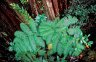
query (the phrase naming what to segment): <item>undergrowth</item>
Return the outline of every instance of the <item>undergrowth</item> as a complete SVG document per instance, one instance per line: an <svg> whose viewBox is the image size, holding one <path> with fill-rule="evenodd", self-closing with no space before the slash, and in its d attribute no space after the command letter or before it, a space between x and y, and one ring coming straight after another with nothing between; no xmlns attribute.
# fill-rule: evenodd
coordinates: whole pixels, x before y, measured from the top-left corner
<svg viewBox="0 0 96 62"><path fill-rule="evenodd" d="M91 40L89 43L88 37L87 35L83 35L83 33L80 28L80 26L78 26L74 25L78 22L78 19L77 18L72 16L68 14L64 17L61 19L57 18L53 21L47 20L46 16L42 15L38 15L35 20L32 19L25 9L21 8L20 8L18 4L11 4L11 5L16 11L17 12L22 16L23 16L24 20L25 21L20 24L21 31L20 29L20 31L16 31L14 34L15 38L14 38L13 42L10 42L10 46L9 49L10 51L14 51L16 52L15 56L16 60L20 60L24 62L55 62L53 61L60 62L67 62L66 58L69 56L75 57L80 55L79 54L87 47L88 48L89 48L93 42Z"/></svg>

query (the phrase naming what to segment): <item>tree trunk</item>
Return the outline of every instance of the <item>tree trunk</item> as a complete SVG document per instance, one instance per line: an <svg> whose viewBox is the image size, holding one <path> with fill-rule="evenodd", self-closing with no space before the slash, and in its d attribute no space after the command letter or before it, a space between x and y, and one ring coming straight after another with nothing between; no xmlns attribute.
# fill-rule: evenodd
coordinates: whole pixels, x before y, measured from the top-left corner
<svg viewBox="0 0 96 62"><path fill-rule="evenodd" d="M50 0L42 0L44 5L45 12L48 18L48 19L53 20L55 17L54 9L53 8L52 1Z"/></svg>

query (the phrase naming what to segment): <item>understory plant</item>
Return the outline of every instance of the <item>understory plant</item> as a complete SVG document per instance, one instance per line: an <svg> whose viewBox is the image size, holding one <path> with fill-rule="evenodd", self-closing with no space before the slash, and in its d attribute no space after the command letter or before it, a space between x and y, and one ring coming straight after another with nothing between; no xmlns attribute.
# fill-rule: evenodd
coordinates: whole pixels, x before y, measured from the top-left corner
<svg viewBox="0 0 96 62"><path fill-rule="evenodd" d="M76 16L78 18L79 22L78 21L79 25L83 26L87 23L89 22L89 18L90 16L88 15L92 14L96 14L96 4L93 3L92 5L91 2L93 1L83 0L73 0L71 1L70 2L71 6L69 7L68 8L65 12L66 14L70 14ZM94 3L96 1L94 0L93 0ZM91 17L93 17L92 15ZM87 3L87 1L88 1L88 2ZM95 16L95 18L96 18L96 17Z"/></svg>
<svg viewBox="0 0 96 62"><path fill-rule="evenodd" d="M70 15L69 14L65 16L65 17L61 19L57 18L53 21L47 20L47 18L43 15L38 15L35 20L32 19L27 12L27 11L22 8L21 8L16 4L11 4L14 9L22 16L23 16L24 20L28 23L23 23L23 21L20 25L21 30L20 31L16 31L14 34L15 38L14 38L13 42L10 42L10 46L9 49L10 51L14 51L16 52L15 57L17 60L21 60L23 62L55 62L53 61L60 62L67 62L66 58L69 56L75 57L80 55L80 54L86 47L87 45L87 48L91 46L92 42L93 41L88 41L88 36L84 35L83 34L80 28L80 26L76 26L75 24L76 24L78 20L77 18Z"/></svg>

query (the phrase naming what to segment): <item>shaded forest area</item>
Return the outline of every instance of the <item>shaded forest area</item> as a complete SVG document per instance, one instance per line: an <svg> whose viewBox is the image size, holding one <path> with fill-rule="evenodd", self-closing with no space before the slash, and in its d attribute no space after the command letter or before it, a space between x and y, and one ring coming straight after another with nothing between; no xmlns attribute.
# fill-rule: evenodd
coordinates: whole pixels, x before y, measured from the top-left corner
<svg viewBox="0 0 96 62"><path fill-rule="evenodd" d="M1 0L0 3L0 62L16 62L15 58L14 60L14 54L16 53L12 52L9 52L8 50L9 44L12 40L13 42L14 37L14 33L16 30L20 30L20 23L24 21L23 20L22 16L21 16L13 9L12 8L10 5L12 3L16 3L22 7L24 7L28 12L30 16L31 16L34 20L36 16L40 14L45 14L48 18L50 20L54 20L56 17L63 18L63 15L64 17L66 13L67 13L69 12L65 10L68 10L72 5L74 6L80 4L78 3L72 3L71 4L72 0L42 0L42 3L41 0L27 0L29 1L25 4L23 4L19 1L21 0ZM89 39L91 41L93 41L92 47L88 50L87 48L82 54L83 54L83 59L79 59L79 61L78 62L84 62L82 61L86 62L83 60L92 60L88 57L91 56L89 57L93 56L91 57L95 59L94 60L92 59L93 62L96 62L96 56L93 55L96 55L96 12L94 13L89 13L88 16L89 16L86 23L87 24L81 25L81 28L85 35L86 33L87 35L90 34ZM96 0L85 0L81 3L79 3L87 8L91 5L95 5L96 4ZM73 61L77 62L75 60L77 60L76 57L75 59L70 62L75 62ZM92 54L95 50L95 53L91 55L91 52ZM79 19L79 16L76 17ZM75 15L73 14L72 14L73 16Z"/></svg>

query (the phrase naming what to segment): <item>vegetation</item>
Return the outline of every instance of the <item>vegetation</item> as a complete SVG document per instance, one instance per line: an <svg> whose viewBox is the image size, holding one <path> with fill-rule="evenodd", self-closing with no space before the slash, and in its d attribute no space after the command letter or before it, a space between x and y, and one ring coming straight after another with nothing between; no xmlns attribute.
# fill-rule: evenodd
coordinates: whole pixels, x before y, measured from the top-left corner
<svg viewBox="0 0 96 62"><path fill-rule="evenodd" d="M21 3L24 4L28 2L28 0L20 0Z"/></svg>
<svg viewBox="0 0 96 62"><path fill-rule="evenodd" d="M88 15L91 14L96 14L96 4L92 4L88 5L86 2L86 0L84 1L85 0L73 0L70 4L72 5L63 13L70 14L75 16L79 19L79 23L78 21L79 25L83 26L87 23L90 22L88 21L90 16ZM85 2L85 5L84 3ZM90 2L89 1L89 3L90 3ZM95 18L96 18L96 17L95 16Z"/></svg>
<svg viewBox="0 0 96 62"><path fill-rule="evenodd" d="M78 20L77 18L70 15L69 14L65 16L65 17L61 19L57 18L53 21L47 20L46 16L42 15L37 16L35 20L32 19L27 12L27 11L22 8L21 8L16 4L11 4L14 9L24 18L24 22L20 24L21 31L20 29L20 31L16 31L14 34L15 37L13 42L10 43L9 51L10 49L10 51L14 51L16 52L15 57L18 60L20 60L24 62L52 62L57 61L57 62L61 61L62 62L66 62L66 58L69 56L71 56L75 57L80 55L80 54L86 47L89 48L93 42L88 40L88 36L84 35L83 34L80 28L80 26L76 26L75 24L76 24ZM55 53L55 57L54 55Z"/></svg>
<svg viewBox="0 0 96 62"><path fill-rule="evenodd" d="M0 61L3 62L96 62L96 21L96 3L95 5L96 0L1 0L0 3L0 26Z"/></svg>

